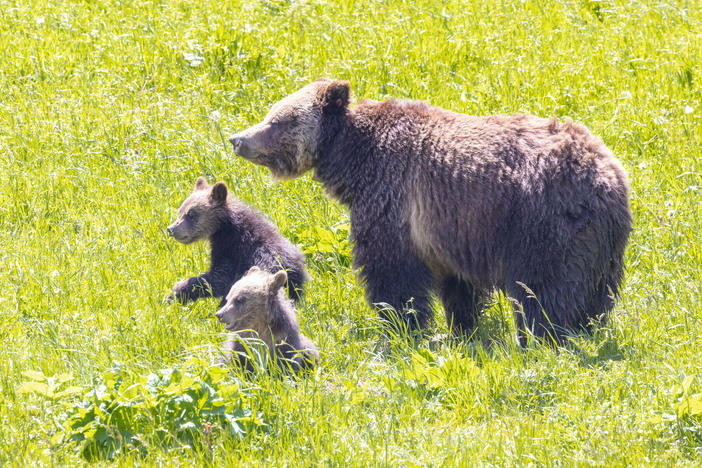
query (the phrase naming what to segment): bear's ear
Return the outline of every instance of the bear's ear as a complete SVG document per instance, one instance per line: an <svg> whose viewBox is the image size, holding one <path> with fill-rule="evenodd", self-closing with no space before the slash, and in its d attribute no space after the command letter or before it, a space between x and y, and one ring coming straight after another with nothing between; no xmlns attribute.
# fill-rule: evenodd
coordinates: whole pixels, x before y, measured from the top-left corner
<svg viewBox="0 0 702 468"><path fill-rule="evenodd" d="M210 195L210 197L214 202L218 203L222 203L226 201L228 190L226 184L223 182L217 182L212 188Z"/></svg>
<svg viewBox="0 0 702 468"><path fill-rule="evenodd" d="M274 295L280 288L284 286L287 280L287 274L283 269L274 274L269 284L269 292Z"/></svg>
<svg viewBox="0 0 702 468"><path fill-rule="evenodd" d="M348 81L333 81L325 87L322 103L323 112L328 114L341 113L346 109L349 103L350 95L350 86Z"/></svg>
<svg viewBox="0 0 702 468"><path fill-rule="evenodd" d="M196 190L196 191L205 189L209 187L208 183L204 177L201 176L196 179L194 190Z"/></svg>
<svg viewBox="0 0 702 468"><path fill-rule="evenodd" d="M250 267L246 274L254 273L262 271L258 266L254 265L255 266Z"/></svg>

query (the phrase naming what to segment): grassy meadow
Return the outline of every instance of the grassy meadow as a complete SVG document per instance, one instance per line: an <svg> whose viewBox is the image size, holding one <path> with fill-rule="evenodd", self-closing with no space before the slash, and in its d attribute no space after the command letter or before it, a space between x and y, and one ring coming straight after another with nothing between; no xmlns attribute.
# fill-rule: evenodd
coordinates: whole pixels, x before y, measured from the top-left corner
<svg viewBox="0 0 702 468"><path fill-rule="evenodd" d="M702 457L702 7L700 1L541 0L455 1L307 1L233 2L146 0L72 2L0 0L0 391L0 466L75 465L96 460L109 465L340 466L700 466ZM329 199L311 176L272 185L267 171L233 156L225 136L260 120L272 103L320 76L350 80L355 98L418 98L456 111L480 115L522 112L578 120L603 138L629 171L634 228L626 256L627 274L614 315L590 336L578 335L562 350L533 343L524 350L515 345L513 317L507 299L497 296L473 341L407 340L386 336L351 268L347 211ZM213 316L217 300L200 301L186 306L162 303L175 282L208 269L207 245L179 245L164 231L199 175L226 182L238 197L261 211L306 252L311 280L299 312L302 329L321 349L319 369L299 379L263 372L251 377L215 366L226 333ZM431 337L447 333L438 309Z"/></svg>

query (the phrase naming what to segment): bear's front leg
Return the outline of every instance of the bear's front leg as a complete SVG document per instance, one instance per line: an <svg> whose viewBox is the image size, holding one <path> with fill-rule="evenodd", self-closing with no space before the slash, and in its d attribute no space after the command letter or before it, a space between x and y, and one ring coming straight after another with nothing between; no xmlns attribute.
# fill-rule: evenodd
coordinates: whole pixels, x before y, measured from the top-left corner
<svg viewBox="0 0 702 468"><path fill-rule="evenodd" d="M399 249L401 244L386 244L384 249L380 245L366 246L357 242L354 249L354 262L356 267L360 269L360 275L364 281L366 289L366 297L369 303L378 309L381 318L393 322L399 319L410 329L423 329L429 322L432 316L432 310L430 306L430 290L433 280L433 275L427 266L414 254L404 249ZM392 309L382 306L388 304Z"/></svg>
<svg viewBox="0 0 702 468"><path fill-rule="evenodd" d="M451 275L441 279L438 284L437 291L444 307L447 324L454 336L462 336L468 338L473 334L477 326L478 317L488 300L489 296L485 291L475 287L457 276Z"/></svg>
<svg viewBox="0 0 702 468"><path fill-rule="evenodd" d="M191 302L204 297L212 297L212 286L205 274L197 277L192 277L177 283L176 284L167 299L168 302L177 301L184 304Z"/></svg>

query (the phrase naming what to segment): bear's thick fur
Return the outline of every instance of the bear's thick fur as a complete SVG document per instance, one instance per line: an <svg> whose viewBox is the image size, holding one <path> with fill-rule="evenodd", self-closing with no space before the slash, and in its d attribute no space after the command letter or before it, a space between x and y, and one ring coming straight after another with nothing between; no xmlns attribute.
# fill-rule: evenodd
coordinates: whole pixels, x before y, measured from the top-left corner
<svg viewBox="0 0 702 468"><path fill-rule="evenodd" d="M514 300L521 342L528 327L537 336L560 340L565 332L583 327L612 308L622 279L624 251L631 228L626 172L608 148L582 125L524 115L477 117L457 113L414 101L363 101L349 108L350 89L347 82L320 79L276 103L262 122L229 138L239 156L269 168L276 179L293 178L312 168L328 192L350 208L354 262L366 284L367 299L373 304L386 303L398 310L415 310L416 326L424 326L430 318L430 291L435 290L445 306L447 320L454 333L470 334L491 291L497 287Z"/></svg>
<svg viewBox="0 0 702 468"><path fill-rule="evenodd" d="M273 274L254 266L238 281L233 285L227 296L225 305L216 313L216 317L223 323L228 331L236 332L237 336L231 335L224 350L228 360L236 359L251 371L252 366L241 338L258 338L266 345L272 358L283 358L281 363L290 367L293 371L312 368L319 356L316 346L305 336L300 333L294 305L285 295L283 287L288 279L284 270Z"/></svg>
<svg viewBox="0 0 702 468"><path fill-rule="evenodd" d="M211 187L202 176L196 180L194 191L181 206L176 221L167 228L168 233L179 242L187 244L203 239L208 239L211 247L211 262L209 271L199 276L186 279L177 283L168 299L186 303L200 298L213 296L222 299L220 307L226 302L225 297L235 282L241 278L248 269L254 265L273 272L283 269L288 271L288 288L291 299L300 300L303 286L308 277L305 268L305 259L303 253L287 239L281 236L277 229L260 214L238 200L230 194L224 182L218 182Z"/></svg>

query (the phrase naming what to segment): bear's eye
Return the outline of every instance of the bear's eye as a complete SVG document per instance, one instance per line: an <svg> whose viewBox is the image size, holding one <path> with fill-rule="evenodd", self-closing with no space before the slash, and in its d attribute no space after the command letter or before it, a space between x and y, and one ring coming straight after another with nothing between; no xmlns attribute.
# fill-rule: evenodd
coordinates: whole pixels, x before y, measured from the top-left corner
<svg viewBox="0 0 702 468"><path fill-rule="evenodd" d="M245 301L246 303L246 297L244 296L238 296L235 300L234 302L239 305L244 303Z"/></svg>
<svg viewBox="0 0 702 468"><path fill-rule="evenodd" d="M187 212L185 216L186 219L190 222L194 222L196 221L198 217L198 213L192 210L188 212Z"/></svg>
<svg viewBox="0 0 702 468"><path fill-rule="evenodd" d="M274 127L282 125L287 125L291 124L295 122L295 118L292 116L284 116L280 117L276 117L272 119L269 123L272 127Z"/></svg>

